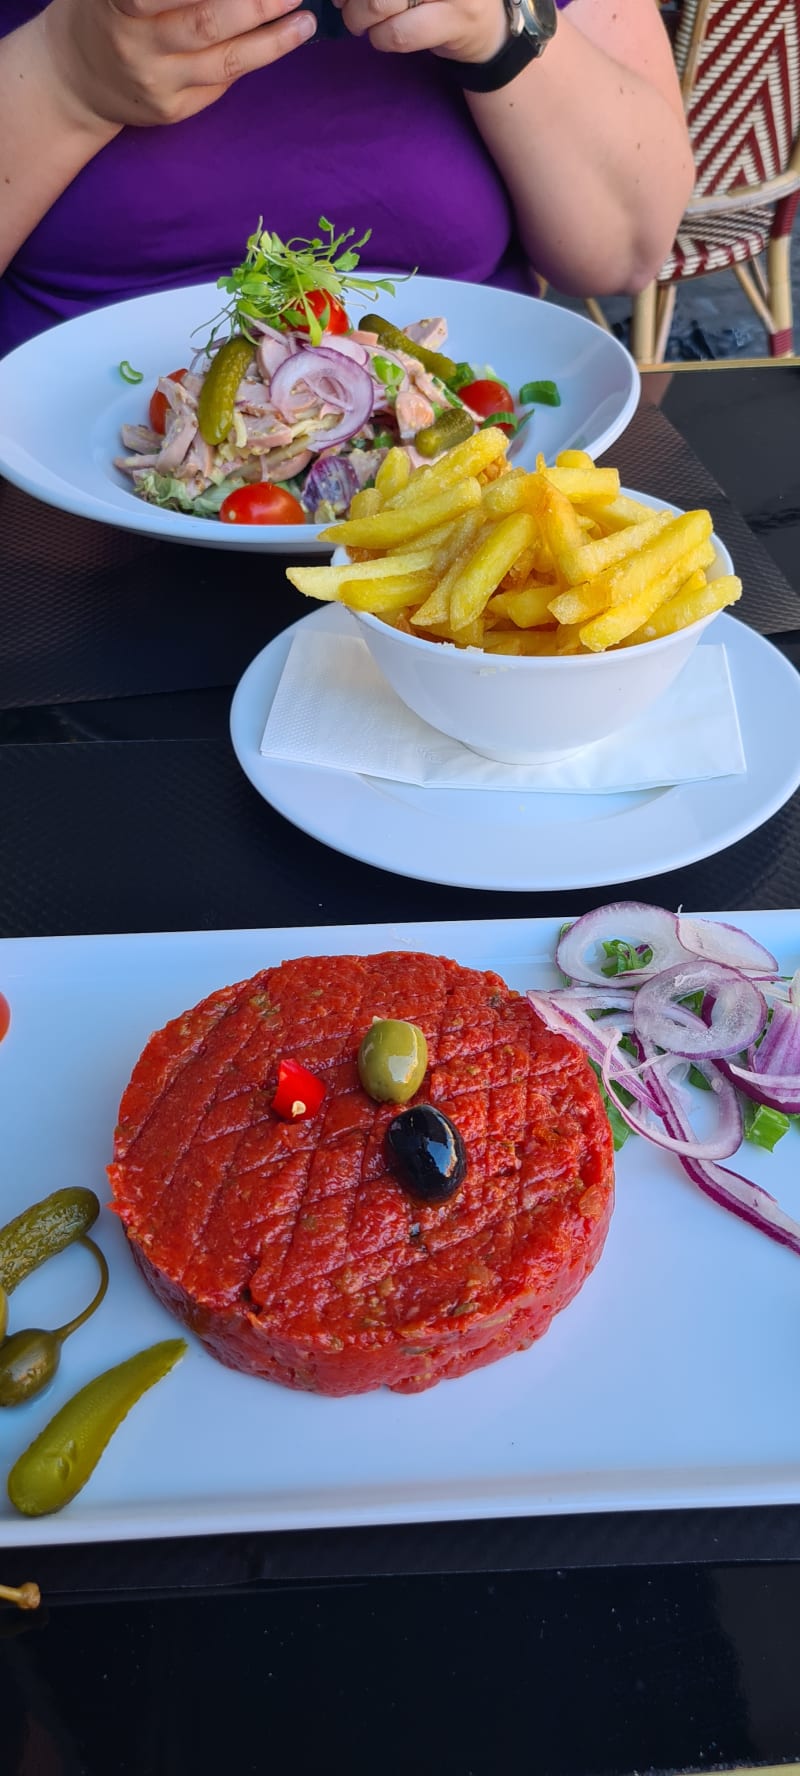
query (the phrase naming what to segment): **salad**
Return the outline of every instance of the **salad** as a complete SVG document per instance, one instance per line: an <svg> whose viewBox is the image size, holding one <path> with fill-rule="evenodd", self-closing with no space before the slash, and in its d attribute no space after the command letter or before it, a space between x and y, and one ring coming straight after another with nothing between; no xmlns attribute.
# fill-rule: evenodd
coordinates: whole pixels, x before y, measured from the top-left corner
<svg viewBox="0 0 800 1776"><path fill-rule="evenodd" d="M429 463L485 425L499 425L513 439L538 404L559 405L559 393L553 382L528 383L514 395L491 371L446 356L447 321L441 316L413 321L402 331L375 311L353 323L344 304L349 293L376 302L381 291L394 296L395 282L353 275L369 233L356 242L321 218L319 237L285 243L260 225L248 242L245 260L218 284L231 298L189 364L162 375L149 401L148 422L121 427L124 451L114 465L130 477L138 497L173 510L235 523L326 523L346 513L355 494L371 485L388 449L400 446L417 466ZM144 379L124 361L119 370L128 382Z"/></svg>

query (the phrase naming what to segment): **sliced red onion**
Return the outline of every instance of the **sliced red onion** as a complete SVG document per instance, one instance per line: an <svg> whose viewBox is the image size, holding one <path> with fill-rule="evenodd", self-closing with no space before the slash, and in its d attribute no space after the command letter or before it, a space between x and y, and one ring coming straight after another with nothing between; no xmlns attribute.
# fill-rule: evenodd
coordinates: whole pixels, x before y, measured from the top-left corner
<svg viewBox="0 0 800 1776"><path fill-rule="evenodd" d="M608 986L608 977L603 974L600 964L590 960L591 953L616 937L636 947L644 945L653 950L652 962L643 969L629 972L620 971L619 979L643 981L674 963L687 958L687 952L679 940L676 915L662 908L632 901L607 904L578 918L560 938L556 952L557 965L573 981Z"/></svg>
<svg viewBox="0 0 800 1776"><path fill-rule="evenodd" d="M772 1014L763 1039L750 1054L750 1065L757 1072L773 1075L789 1072L797 1077L800 1091L800 1007L791 1002L776 1002L772 1007Z"/></svg>
<svg viewBox="0 0 800 1776"><path fill-rule="evenodd" d="M778 973L778 965L775 957L746 933L738 928L722 922L695 918L679 913L677 917L677 928L679 939L684 948L696 956L745 972L768 974Z"/></svg>
<svg viewBox="0 0 800 1776"><path fill-rule="evenodd" d="M635 995L634 1028L643 1041L653 1044L671 1053L690 1057L703 1056L712 1059L742 1053L755 1041L763 1028L767 1015L766 1000L756 985L740 973L716 963L687 959L647 980ZM675 1001L701 990L711 1001L708 1022Z"/></svg>
<svg viewBox="0 0 800 1776"><path fill-rule="evenodd" d="M678 1069L685 1069L685 1057L663 1055L649 1060L635 1076L650 1096L662 1126L657 1127L635 1107L626 1105L619 1096L615 1086L620 1083L629 1092L633 1090L632 1079L635 1070L619 1068L619 1055L609 1050L602 1065L603 1084L609 1097L622 1117L635 1132L648 1138L656 1145L681 1157L706 1160L715 1160L730 1157L740 1145L743 1132L742 1116L734 1087L719 1070L704 1061L698 1063L717 1100L719 1115L717 1129L707 1138L697 1138L690 1126L679 1134L670 1134L664 1125L662 1102L666 1097L673 1102L673 1089L670 1083L671 1075Z"/></svg>
<svg viewBox="0 0 800 1776"><path fill-rule="evenodd" d="M365 346L358 341L345 334L339 335L324 333L323 338L323 344L317 349L327 349L349 357L358 364L368 365L370 355Z"/></svg>
<svg viewBox="0 0 800 1776"><path fill-rule="evenodd" d="M344 354L320 347L309 347L282 363L272 377L270 393L274 405L288 422L294 424L313 399L341 409L341 418L333 427L308 434L305 441L309 448L331 447L353 436L368 421L373 409L373 383L367 371Z"/></svg>
<svg viewBox="0 0 800 1776"><path fill-rule="evenodd" d="M711 1161L684 1156L679 1156L682 1167L695 1184L713 1200L777 1242L800 1254L800 1224L785 1213L771 1195L749 1180ZM688 1122L676 1100L654 1079L653 1085L660 1102L660 1109L668 1132L675 1138L688 1137L691 1131Z"/></svg>
<svg viewBox="0 0 800 1776"><path fill-rule="evenodd" d="M748 1096L763 1104L789 1115L800 1113L800 1076L796 1074L776 1075L744 1069L732 1062L727 1062L726 1070L737 1086Z"/></svg>
<svg viewBox="0 0 800 1776"><path fill-rule="evenodd" d="M303 488L303 497L308 510L313 514L324 501L337 513L346 512L353 496L359 486L358 478L349 458L342 455L326 454L318 457L310 471Z"/></svg>
<svg viewBox="0 0 800 1776"><path fill-rule="evenodd" d="M593 1062L602 1068L611 1053L614 1059L613 1072L615 1078L640 1101L654 1108L652 1096L629 1057L618 1046L621 1036L628 1033L632 1026L630 1013L623 1011L618 1018L594 1020L572 1001L568 1007L564 1002L568 995L539 993L531 991L526 995L548 1029L578 1043Z"/></svg>

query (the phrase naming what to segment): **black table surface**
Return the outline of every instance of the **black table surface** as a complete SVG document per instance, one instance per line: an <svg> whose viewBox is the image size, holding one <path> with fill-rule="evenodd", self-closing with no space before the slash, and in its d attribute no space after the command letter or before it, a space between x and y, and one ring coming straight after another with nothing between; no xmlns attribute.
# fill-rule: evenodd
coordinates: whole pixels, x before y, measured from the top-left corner
<svg viewBox="0 0 800 1776"><path fill-rule="evenodd" d="M45 1599L37 1615L0 1612L0 1771L11 1776L260 1770L277 1756L305 1772L324 1758L350 1771L428 1769L479 1776L518 1764L557 1776L779 1763L800 1756L800 1507L529 1519L48 1549L0 1555L2 1582L37 1578ZM301 612L273 561L147 544L54 514L1 486L0 577L0 814L0 936L576 913L599 896L498 895L439 887L365 867L315 843L264 804L237 770L226 731L231 689L249 656ZM709 504L748 581L746 617L800 665L800 368L793 365L645 377L646 406L628 437L625 480L682 503ZM620 886L618 894L711 910L800 906L800 795L756 833L713 859L650 881ZM198 611L195 646L186 632L193 587Z"/></svg>

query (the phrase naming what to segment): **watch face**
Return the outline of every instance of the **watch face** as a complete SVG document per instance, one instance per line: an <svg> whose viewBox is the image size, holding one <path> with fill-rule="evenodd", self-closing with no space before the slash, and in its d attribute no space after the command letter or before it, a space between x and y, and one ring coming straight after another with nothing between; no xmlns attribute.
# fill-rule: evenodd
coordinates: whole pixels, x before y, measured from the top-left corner
<svg viewBox="0 0 800 1776"><path fill-rule="evenodd" d="M548 40L554 35L557 22L557 12L555 0L518 0L518 9L521 20L521 29L543 42Z"/></svg>

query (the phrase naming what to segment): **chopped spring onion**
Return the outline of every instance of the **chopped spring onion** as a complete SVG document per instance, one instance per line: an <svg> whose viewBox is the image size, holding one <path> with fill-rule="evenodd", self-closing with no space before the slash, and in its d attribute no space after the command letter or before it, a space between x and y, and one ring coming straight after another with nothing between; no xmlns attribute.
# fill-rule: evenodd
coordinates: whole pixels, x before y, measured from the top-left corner
<svg viewBox="0 0 800 1776"><path fill-rule="evenodd" d="M123 380L130 384L140 384L144 379L144 373L133 368L127 360L122 360L118 367L119 373Z"/></svg>

